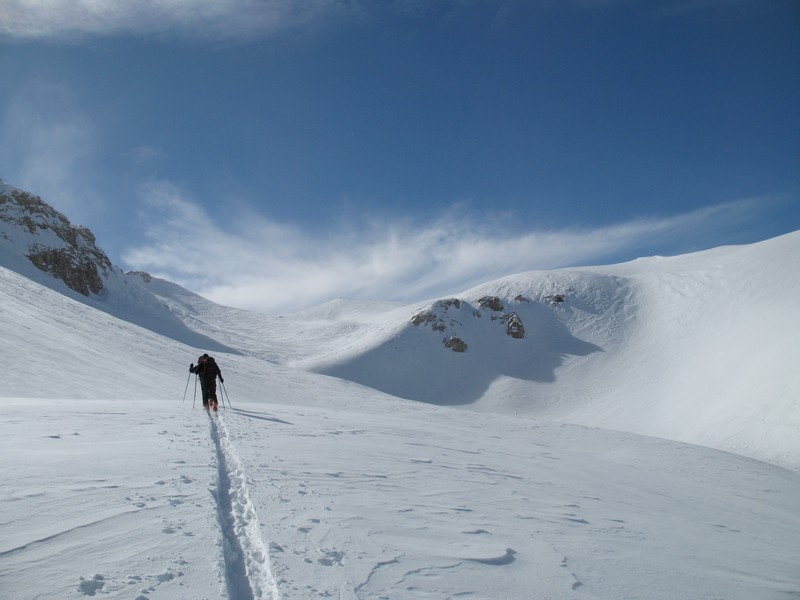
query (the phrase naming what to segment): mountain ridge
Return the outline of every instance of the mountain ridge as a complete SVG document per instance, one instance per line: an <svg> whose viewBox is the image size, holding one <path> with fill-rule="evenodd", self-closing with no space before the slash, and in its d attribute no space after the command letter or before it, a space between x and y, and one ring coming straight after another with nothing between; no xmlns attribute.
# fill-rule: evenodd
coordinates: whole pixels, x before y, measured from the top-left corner
<svg viewBox="0 0 800 600"><path fill-rule="evenodd" d="M207 347L216 351L234 351L219 342L193 331L178 319L139 282L139 278L130 276L114 265L103 250L96 245L96 238L89 228L72 224L67 217L35 195L0 181L0 264L38 283L94 308L158 333L197 347Z"/></svg>

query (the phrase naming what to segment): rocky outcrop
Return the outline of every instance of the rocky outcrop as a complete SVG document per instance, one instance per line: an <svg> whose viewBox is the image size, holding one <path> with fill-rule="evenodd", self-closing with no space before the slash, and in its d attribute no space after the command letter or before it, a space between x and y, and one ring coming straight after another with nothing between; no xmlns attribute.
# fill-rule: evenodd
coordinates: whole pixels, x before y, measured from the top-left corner
<svg viewBox="0 0 800 600"><path fill-rule="evenodd" d="M148 283L152 282L153 278L150 274L144 271L130 271L126 273L126 275L140 278L144 283Z"/></svg>
<svg viewBox="0 0 800 600"><path fill-rule="evenodd" d="M455 336L451 336L444 341L445 347L450 349L455 352L464 352L468 349L468 345L464 341L459 338Z"/></svg>
<svg viewBox="0 0 800 600"><path fill-rule="evenodd" d="M518 339L523 339L525 336L525 329L521 319L517 313L513 312L507 315L504 315L507 327L506 329L506 333L513 338Z"/></svg>
<svg viewBox="0 0 800 600"><path fill-rule="evenodd" d="M437 318L436 314L430 310L425 310L419 312L412 316L411 322L414 326L418 326L424 324L435 322Z"/></svg>
<svg viewBox="0 0 800 600"><path fill-rule="evenodd" d="M500 312L506 309L498 296L482 296L478 301L480 307L485 309L489 309L496 312Z"/></svg>
<svg viewBox="0 0 800 600"><path fill-rule="evenodd" d="M455 298L440 300L414 314L411 318L411 324L417 327L430 327L431 331L443 335L442 342L445 347L455 352L466 352L470 345L463 338L461 332L470 319L483 317L484 311L490 311L489 322L497 322L505 327L505 334L514 339L525 339L526 331L521 316L516 312L506 312L506 307L499 296L483 296L476 301L477 307L466 301ZM531 300L520 295L513 300L519 303L530 303Z"/></svg>
<svg viewBox="0 0 800 600"><path fill-rule="evenodd" d="M104 286L96 264L85 260L74 250L70 248L52 249L36 244L27 256L36 267L65 282L69 288L86 296L92 293L97 294L103 290Z"/></svg>
<svg viewBox="0 0 800 600"><path fill-rule="evenodd" d="M85 296L101 292L104 288L103 277L113 270L113 265L105 253L97 247L95 237L87 227L73 226L65 216L47 204L39 197L9 186L3 186L0 190L0 221L8 225L2 228L2 237L24 246L23 253L37 268L61 280L71 289Z"/></svg>
<svg viewBox="0 0 800 600"><path fill-rule="evenodd" d="M458 299L444 299L435 302L431 308L422 310L414 314L411 319L411 323L415 326L424 325L429 325L433 331L444 332L448 327L458 325L459 322L448 316L448 311L452 308L456 310L460 310L462 306L462 302Z"/></svg>

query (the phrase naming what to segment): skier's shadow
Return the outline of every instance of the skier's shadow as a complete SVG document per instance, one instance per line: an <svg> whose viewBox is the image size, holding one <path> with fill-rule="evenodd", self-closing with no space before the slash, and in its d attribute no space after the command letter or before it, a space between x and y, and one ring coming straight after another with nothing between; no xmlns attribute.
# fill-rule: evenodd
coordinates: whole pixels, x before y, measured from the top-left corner
<svg viewBox="0 0 800 600"><path fill-rule="evenodd" d="M276 423L288 425L292 425L294 424L283 420L276 417L268 416L264 413L259 413L236 408L230 408L231 412L242 415L243 416L249 418L274 422Z"/></svg>

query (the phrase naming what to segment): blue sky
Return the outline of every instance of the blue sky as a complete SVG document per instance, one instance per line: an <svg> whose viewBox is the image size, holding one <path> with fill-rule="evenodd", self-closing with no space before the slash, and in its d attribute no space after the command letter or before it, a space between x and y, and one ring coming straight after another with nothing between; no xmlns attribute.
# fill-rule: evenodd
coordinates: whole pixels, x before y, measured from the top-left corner
<svg viewBox="0 0 800 600"><path fill-rule="evenodd" d="M0 5L0 178L38 194L77 223L88 225L117 265L151 271L225 304L272 312L343 298L414 301L449 293L510 273L534 269L605 263L761 240L800 228L800 6L792 0L435 0L208 0L196 3L179 0L4 0Z"/></svg>

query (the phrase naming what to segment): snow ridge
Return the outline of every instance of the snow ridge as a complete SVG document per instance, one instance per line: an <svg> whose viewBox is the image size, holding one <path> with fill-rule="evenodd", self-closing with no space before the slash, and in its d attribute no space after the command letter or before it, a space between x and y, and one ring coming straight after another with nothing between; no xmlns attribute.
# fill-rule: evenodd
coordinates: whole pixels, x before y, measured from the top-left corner
<svg viewBox="0 0 800 600"><path fill-rule="evenodd" d="M221 415L215 414L210 418L211 436L216 448L218 471L218 483L216 494L218 516L222 532L226 582L230 600L280 600L280 594L269 563L267 549L261 536L259 523L255 509L248 492L246 479L237 453L231 441L227 428Z"/></svg>

